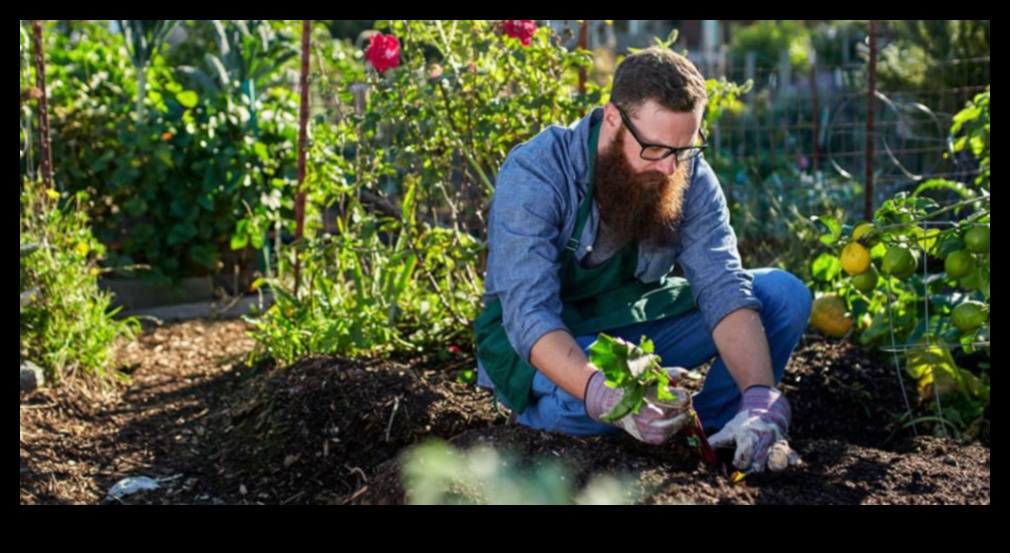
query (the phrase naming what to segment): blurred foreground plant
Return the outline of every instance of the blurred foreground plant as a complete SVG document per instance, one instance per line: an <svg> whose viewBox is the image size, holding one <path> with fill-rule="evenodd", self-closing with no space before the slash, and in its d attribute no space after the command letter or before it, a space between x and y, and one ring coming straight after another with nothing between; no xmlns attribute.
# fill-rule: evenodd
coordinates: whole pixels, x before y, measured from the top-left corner
<svg viewBox="0 0 1010 553"><path fill-rule="evenodd" d="M403 477L408 503L414 505L625 505L635 503L638 499L628 482L610 477L596 478L580 491L574 490L575 480L565 468L555 463L526 466L489 448L478 448L465 453L440 442L432 442L415 448L407 453L403 460Z"/></svg>

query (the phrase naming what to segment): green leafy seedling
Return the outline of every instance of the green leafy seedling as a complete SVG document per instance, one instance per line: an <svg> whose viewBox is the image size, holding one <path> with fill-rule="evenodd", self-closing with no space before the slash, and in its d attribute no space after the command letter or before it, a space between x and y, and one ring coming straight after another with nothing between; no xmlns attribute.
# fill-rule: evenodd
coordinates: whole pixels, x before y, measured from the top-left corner
<svg viewBox="0 0 1010 553"><path fill-rule="evenodd" d="M655 353L654 343L643 337L639 346L602 334L590 348L590 361L605 374L608 386L614 389L622 389L624 393L622 399L611 412L602 417L603 422L613 424L633 413L638 414L645 402L646 391L656 386L658 401L672 401L676 397L669 391L670 381L669 376L660 364L661 359Z"/></svg>
<svg viewBox="0 0 1010 553"><path fill-rule="evenodd" d="M654 343L643 337L639 346L600 333L598 340L590 348L590 360L593 365L603 371L607 379L607 385L614 389L622 389L624 393L622 399L611 412L600 418L605 423L614 424L630 414L639 413L646 400L646 393L655 386L657 402L672 401L677 398L670 390L671 381L668 372L661 366L661 358L655 354ZM689 412L690 419L685 431L689 444L704 461L714 466L718 464L717 457L707 438L696 413L692 408Z"/></svg>

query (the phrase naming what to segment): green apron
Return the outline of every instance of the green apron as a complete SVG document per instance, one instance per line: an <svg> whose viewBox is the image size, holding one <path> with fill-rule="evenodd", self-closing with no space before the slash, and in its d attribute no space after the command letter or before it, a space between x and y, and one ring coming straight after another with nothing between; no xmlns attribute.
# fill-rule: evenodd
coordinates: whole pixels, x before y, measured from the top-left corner
<svg viewBox="0 0 1010 553"><path fill-rule="evenodd" d="M580 245L578 241L590 216L593 203L595 182L591 181L588 191L580 205L574 233L561 257L561 299L563 304L562 319L574 337L606 332L640 323L655 321L683 314L694 308L694 299L685 279L665 278L657 283L642 283L636 277L638 262L638 244L630 244L601 265L590 269L582 267L575 255ZM503 310L499 300L487 304L483 313L475 322L475 330L478 359L503 402L516 413L523 413L529 405L531 388L537 370L518 355L509 340L503 325ZM590 157L590 175L594 174L595 161L599 138L599 124L592 129L589 147Z"/></svg>

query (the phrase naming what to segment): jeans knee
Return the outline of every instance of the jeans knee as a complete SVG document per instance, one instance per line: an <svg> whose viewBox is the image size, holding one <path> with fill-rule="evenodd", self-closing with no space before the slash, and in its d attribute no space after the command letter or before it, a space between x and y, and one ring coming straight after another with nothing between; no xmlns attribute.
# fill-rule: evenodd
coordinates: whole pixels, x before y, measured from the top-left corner
<svg viewBox="0 0 1010 553"><path fill-rule="evenodd" d="M755 279L755 293L764 306L764 313L775 319L778 324L790 329L795 333L801 333L805 331L809 323L812 307L813 298L809 290L801 280L786 271L778 270L762 270L753 272Z"/></svg>

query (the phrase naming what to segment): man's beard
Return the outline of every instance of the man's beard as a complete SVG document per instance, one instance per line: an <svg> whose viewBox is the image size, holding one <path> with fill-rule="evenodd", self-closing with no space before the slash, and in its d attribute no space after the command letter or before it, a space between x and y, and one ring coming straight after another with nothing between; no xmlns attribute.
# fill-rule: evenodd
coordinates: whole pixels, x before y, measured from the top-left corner
<svg viewBox="0 0 1010 553"><path fill-rule="evenodd" d="M636 173L624 153L624 133L622 129L617 135L609 148L600 155L596 163L595 174L595 196L603 222L609 231L614 234L621 244L632 242L649 247L672 247L679 244L678 230L682 213L684 195L689 185L687 177L687 163L679 163L676 172L670 176L655 171Z"/></svg>

